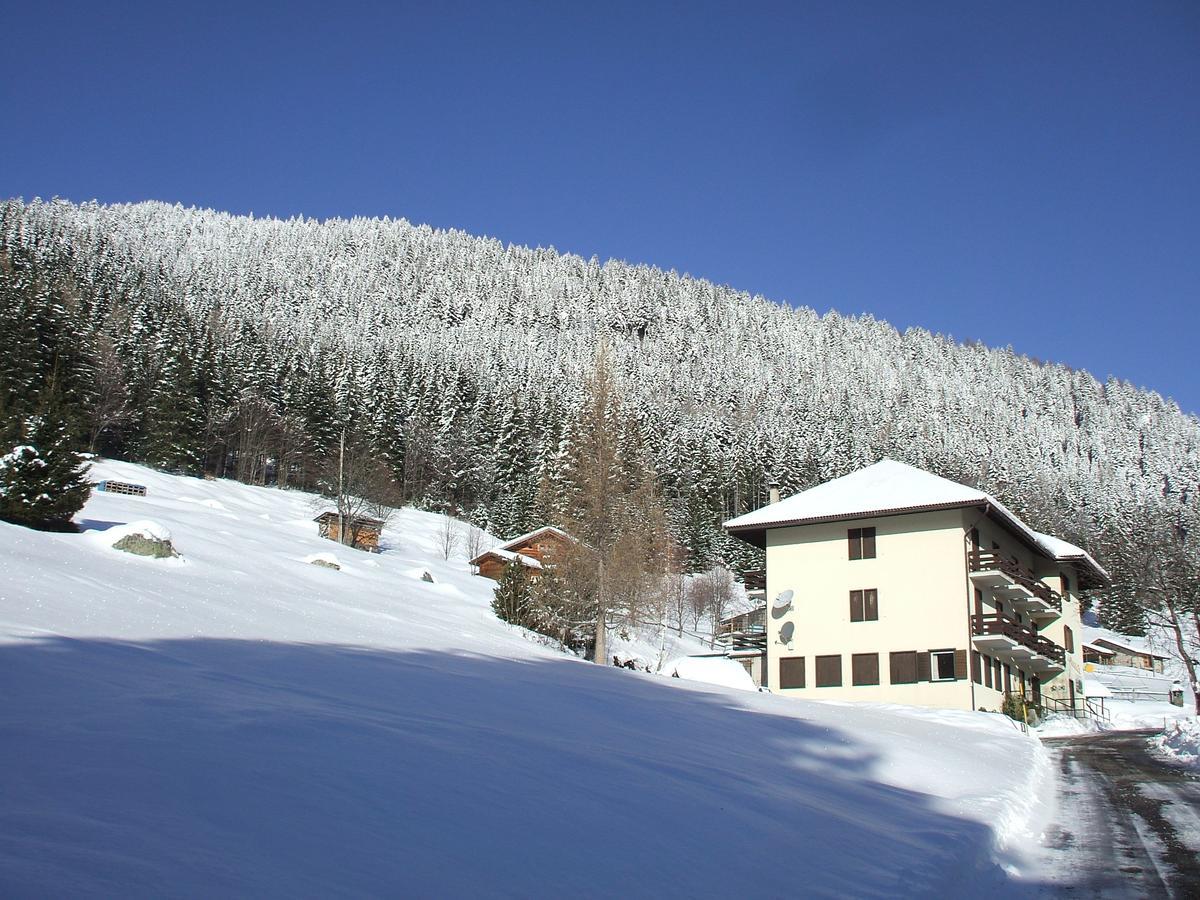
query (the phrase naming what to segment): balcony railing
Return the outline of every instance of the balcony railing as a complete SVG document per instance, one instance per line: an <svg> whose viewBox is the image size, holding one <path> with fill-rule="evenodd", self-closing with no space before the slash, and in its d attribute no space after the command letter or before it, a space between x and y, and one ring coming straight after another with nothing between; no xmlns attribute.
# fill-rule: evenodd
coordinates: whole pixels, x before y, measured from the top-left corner
<svg viewBox="0 0 1200 900"><path fill-rule="evenodd" d="M1022 566L1013 558L1005 557L995 551L973 550L968 555L970 572L999 571L1026 589L1056 611L1062 612L1062 599L1060 594L1035 577L1032 572Z"/></svg>
<svg viewBox="0 0 1200 900"><path fill-rule="evenodd" d="M747 650L765 650L767 645L767 637L765 628L750 628L745 630L726 630L716 635L715 642L718 646L730 651Z"/></svg>
<svg viewBox="0 0 1200 900"><path fill-rule="evenodd" d="M1063 648L1052 641L1033 632L1024 627L997 614L978 614L972 616L972 634L978 636L999 635L1008 638L1059 665L1065 665L1065 652Z"/></svg>

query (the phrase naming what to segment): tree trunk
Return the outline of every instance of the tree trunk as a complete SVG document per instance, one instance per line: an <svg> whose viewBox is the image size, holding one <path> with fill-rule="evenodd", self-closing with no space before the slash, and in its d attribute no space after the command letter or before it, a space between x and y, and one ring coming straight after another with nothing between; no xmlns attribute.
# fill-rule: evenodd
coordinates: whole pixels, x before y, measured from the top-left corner
<svg viewBox="0 0 1200 900"><path fill-rule="evenodd" d="M607 648L606 620L607 618L606 611L601 607L597 613L595 629L594 652L594 662L599 665L608 665Z"/></svg>
<svg viewBox="0 0 1200 900"><path fill-rule="evenodd" d="M595 646L592 655L592 661L599 666L608 666L608 611L605 603L606 599L604 577L604 557L600 557L600 568L599 587L600 601L596 613L596 623Z"/></svg>

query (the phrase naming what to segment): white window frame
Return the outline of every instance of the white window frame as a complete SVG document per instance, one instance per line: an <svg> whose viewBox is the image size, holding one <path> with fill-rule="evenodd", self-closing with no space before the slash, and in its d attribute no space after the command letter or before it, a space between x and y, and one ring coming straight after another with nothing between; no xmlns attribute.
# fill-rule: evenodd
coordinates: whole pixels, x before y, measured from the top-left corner
<svg viewBox="0 0 1200 900"><path fill-rule="evenodd" d="M930 682L946 682L959 680L955 675L955 650L946 650L930 651ZM940 667L938 663L938 657L949 657L950 674L949 678L940 676Z"/></svg>

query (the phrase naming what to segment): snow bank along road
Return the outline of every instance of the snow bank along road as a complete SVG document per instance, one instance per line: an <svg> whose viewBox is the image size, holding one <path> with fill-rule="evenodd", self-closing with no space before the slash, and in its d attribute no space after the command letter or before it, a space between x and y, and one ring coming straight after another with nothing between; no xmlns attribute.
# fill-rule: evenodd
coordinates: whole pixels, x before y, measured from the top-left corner
<svg viewBox="0 0 1200 900"><path fill-rule="evenodd" d="M1047 894L1087 897L1200 897L1200 777L1159 760L1148 751L1148 737L1154 732L1111 732L1102 734L1046 740L1060 773L1060 806L1055 825L1046 832L1043 872L1050 873Z"/></svg>

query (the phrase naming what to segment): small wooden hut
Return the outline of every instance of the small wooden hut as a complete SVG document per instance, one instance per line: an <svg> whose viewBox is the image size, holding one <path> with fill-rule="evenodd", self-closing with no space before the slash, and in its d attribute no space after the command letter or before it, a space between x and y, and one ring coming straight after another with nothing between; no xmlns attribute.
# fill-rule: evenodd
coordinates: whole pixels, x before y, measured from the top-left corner
<svg viewBox="0 0 1200 900"><path fill-rule="evenodd" d="M321 537L343 544L341 531L344 519L346 528L351 536L348 546L372 552L379 552L379 538L384 522L380 520L363 516L340 516L335 510L322 513L313 520L318 523Z"/></svg>
<svg viewBox="0 0 1200 900"><path fill-rule="evenodd" d="M565 532L553 526L545 526L506 542L497 547L483 552L469 562L478 568L478 574L499 581L508 563L515 561L535 573L543 568L544 564L551 564L555 555L575 540Z"/></svg>

